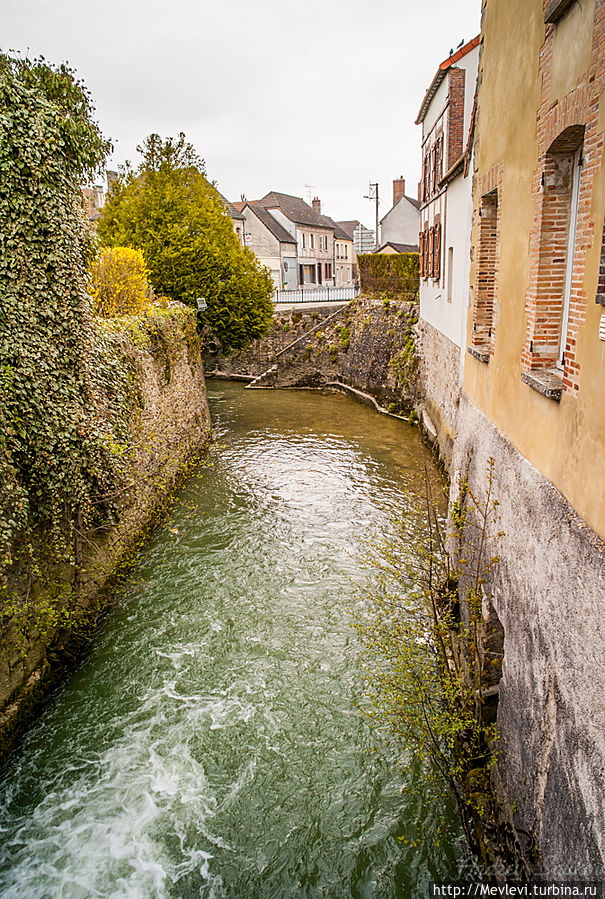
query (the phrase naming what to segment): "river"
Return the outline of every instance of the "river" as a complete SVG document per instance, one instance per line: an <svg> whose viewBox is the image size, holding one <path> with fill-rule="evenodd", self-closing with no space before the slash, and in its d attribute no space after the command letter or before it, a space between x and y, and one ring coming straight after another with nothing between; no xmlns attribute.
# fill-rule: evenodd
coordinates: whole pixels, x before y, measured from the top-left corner
<svg viewBox="0 0 605 899"><path fill-rule="evenodd" d="M152 534L81 664L50 701L2 770L0 790L0 896L5 897L242 897L425 897L430 880L456 877L464 849L450 808L428 804L406 790L405 750L374 731L361 711L360 649L349 612L368 573L362 564L363 542L389 533L391 513L401 506L411 512L411 529L422 527L425 465L437 476L415 428L372 411L343 396L326 396L309 391L246 391L238 384L208 382L216 443L179 493L166 519ZM445 821L445 837L434 839Z"/></svg>

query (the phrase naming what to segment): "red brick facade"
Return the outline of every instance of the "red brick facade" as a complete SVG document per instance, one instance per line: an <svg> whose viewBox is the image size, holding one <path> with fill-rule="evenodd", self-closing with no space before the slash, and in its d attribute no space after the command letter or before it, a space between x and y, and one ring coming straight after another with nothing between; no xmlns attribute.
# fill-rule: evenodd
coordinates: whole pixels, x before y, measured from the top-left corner
<svg viewBox="0 0 605 899"><path fill-rule="evenodd" d="M464 145L464 104L465 82L465 70L457 67L451 67L448 73L448 120L447 131L448 137L446 170L450 169L463 153Z"/></svg>
<svg viewBox="0 0 605 899"><path fill-rule="evenodd" d="M605 79L605 0L596 0L591 65L574 90L558 101L550 102L553 40L556 25L547 23L545 41L541 49L539 71L542 87L542 101L537 115L538 165L534 174L532 191L535 204L534 223L530 239L530 282L526 297L527 334L522 353L522 367L524 371L553 368L559 356L559 341L564 340L563 390L573 394L579 390L580 370L576 352L578 331L585 320L588 296L583 288L587 252L592 246L597 225L591 212L594 175L602 165L603 131L598 130L599 98ZM568 326L566 335L561 335L563 296L570 214L572 156L579 148L582 156Z"/></svg>

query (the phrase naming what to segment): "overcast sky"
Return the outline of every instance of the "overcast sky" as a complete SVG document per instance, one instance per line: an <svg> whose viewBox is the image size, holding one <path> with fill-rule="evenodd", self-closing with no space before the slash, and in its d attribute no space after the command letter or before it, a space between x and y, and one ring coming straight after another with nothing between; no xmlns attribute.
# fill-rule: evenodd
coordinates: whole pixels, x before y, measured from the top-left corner
<svg viewBox="0 0 605 899"><path fill-rule="evenodd" d="M137 162L136 145L154 130L165 137L184 131L206 162L208 175L229 199L257 199L271 189L305 197L320 196L323 211L336 219L358 219L373 228L374 206L364 197L370 181L379 181L381 218L392 205L392 179L404 175L407 194L416 197L420 166L420 127L413 125L422 99L440 62L463 40L468 41L480 31L480 0L197 0L106 0L102 4L79 0L0 0L1 48L71 63L91 91L103 133L115 142L110 167L129 159Z"/></svg>

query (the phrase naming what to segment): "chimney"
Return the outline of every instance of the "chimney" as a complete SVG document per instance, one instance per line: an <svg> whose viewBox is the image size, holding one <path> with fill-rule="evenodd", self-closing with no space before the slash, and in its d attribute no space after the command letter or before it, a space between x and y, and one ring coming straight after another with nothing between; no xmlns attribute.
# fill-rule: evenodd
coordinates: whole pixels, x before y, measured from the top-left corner
<svg viewBox="0 0 605 899"><path fill-rule="evenodd" d="M321 202L319 198L315 197L312 201L312 206L316 213L321 214Z"/></svg>
<svg viewBox="0 0 605 899"><path fill-rule="evenodd" d="M397 203L399 199L405 195L405 180L402 175L397 179L393 179L393 206Z"/></svg>

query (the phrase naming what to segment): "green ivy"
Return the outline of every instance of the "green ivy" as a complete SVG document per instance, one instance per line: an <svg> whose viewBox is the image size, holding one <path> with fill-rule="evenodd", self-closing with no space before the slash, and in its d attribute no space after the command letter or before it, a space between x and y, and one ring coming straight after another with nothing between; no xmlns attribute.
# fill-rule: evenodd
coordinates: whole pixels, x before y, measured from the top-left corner
<svg viewBox="0 0 605 899"><path fill-rule="evenodd" d="M97 517L110 514L110 504L103 499L117 470L108 447L106 418L97 414L93 388L106 358L102 336L95 331L87 289L86 264L92 252L92 240L83 218L81 184L102 164L109 148L93 119L93 110L88 93L67 66L53 67L40 60L21 60L0 54L0 476L3 486L0 502L0 584L8 614L15 602L9 595L10 575L17 567L30 597L34 580L41 575L42 555L57 564L67 563L76 570L83 531Z"/></svg>

